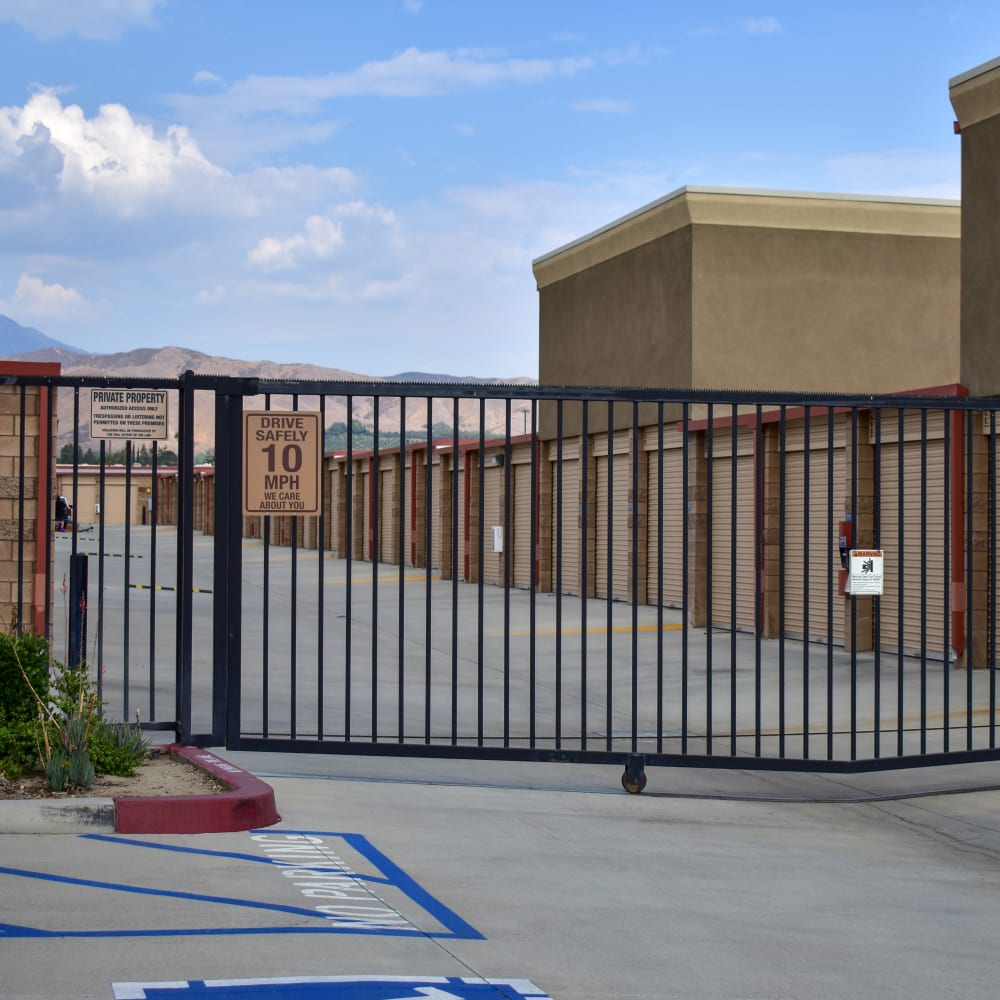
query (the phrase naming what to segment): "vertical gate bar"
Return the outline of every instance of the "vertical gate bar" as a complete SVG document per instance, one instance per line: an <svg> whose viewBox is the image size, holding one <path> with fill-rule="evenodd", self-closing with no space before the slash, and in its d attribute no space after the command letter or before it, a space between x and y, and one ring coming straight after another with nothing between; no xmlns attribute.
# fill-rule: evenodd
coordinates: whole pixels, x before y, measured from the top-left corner
<svg viewBox="0 0 1000 1000"><path fill-rule="evenodd" d="M263 549L262 582L262 658L261 662L262 684L262 732L265 739L269 733L269 711L270 691L269 678L270 656L270 623L271 619L270 596L270 578L271 536L272 524L271 515L265 514L262 520ZM265 410L271 411L271 394L267 393L264 397Z"/></svg>
<svg viewBox="0 0 1000 1000"><path fill-rule="evenodd" d="M881 595L873 597L873 629L874 686L873 703L874 725L874 758L881 758L881 682ZM881 529L881 494L882 420L883 411L881 407L876 407L872 413L875 424L875 443L873 461L873 528L874 548L878 550L882 549Z"/></svg>
<svg viewBox="0 0 1000 1000"><path fill-rule="evenodd" d="M176 597L176 628L178 652L175 685L175 736L179 743L189 743L191 736L193 657L193 563L194 397L193 372L187 369L180 377L178 408L178 483L176 513L177 532L178 590ZM100 504L98 549L103 555L105 515L105 443L102 439L100 457L101 479L99 490ZM103 602L104 558L99 563L99 599ZM103 615L99 614L99 642L103 648ZM102 653L98 663L104 663Z"/></svg>
<svg viewBox="0 0 1000 1000"><path fill-rule="evenodd" d="M101 511L98 517L98 602L97 631L98 697L103 700L104 646L104 596L106 529L106 441L101 439L99 449L99 468L98 503ZM186 703L182 698L182 681L178 675L176 698L176 736L179 742L190 737L190 714L191 644L189 639L186 649L186 673L184 682L187 686ZM183 540L180 515L178 510L178 552L181 553ZM182 634L184 618L178 615L178 635ZM189 544L186 550L186 566L190 566L191 553ZM191 607L188 603L186 614L189 635ZM177 671L183 670L179 661ZM186 704L186 714L181 713Z"/></svg>
<svg viewBox="0 0 1000 1000"><path fill-rule="evenodd" d="M988 513L988 530L987 549L989 562L987 616L988 637L987 666L989 673L989 745L992 750L996 747L996 683L997 629L997 506L998 498L996 449L997 427L997 411L992 408L989 412L990 428L988 447L988 480L987 491ZM968 602L967 627L969 631L967 643L967 685L970 690L972 681L971 672L972 622L971 609L972 579L972 547L969 543ZM970 425L968 476L968 496L972 497L973 475L973 464L971 460L972 432ZM972 504L970 500L968 518L968 539L972 539Z"/></svg>
<svg viewBox="0 0 1000 1000"><path fill-rule="evenodd" d="M857 596L852 592L851 599L851 626L852 638L850 664L850 757L852 761L857 759L857 741L858 715L857 711L858 693L857 636ZM856 535L858 531L859 520L858 497L858 476L860 472L859 433L859 415L857 407L851 407L851 438L852 460L851 493L851 509L853 529ZM859 544L856 536L853 544Z"/></svg>
<svg viewBox="0 0 1000 1000"><path fill-rule="evenodd" d="M631 671L632 675L631 710L631 751L636 754L638 747L638 607L640 598L638 588L639 487L639 415L638 402L633 400L632 411L632 443L631 470L632 492L631 515L631 622L632 626L631 647Z"/></svg>
<svg viewBox="0 0 1000 1000"><path fill-rule="evenodd" d="M425 512L424 531L424 606L425 610L424 631L425 658L424 663L424 742L428 745L431 741L432 696L432 573L433 477L434 473L433 458L435 451L433 440L433 399L428 397L426 401L426 438L424 490L424 508Z"/></svg>
<svg viewBox="0 0 1000 1000"><path fill-rule="evenodd" d="M657 525L658 552L657 557L657 629L656 662L657 684L656 741L657 754L663 752L664 706L663 610L664 602L664 456L663 452L664 438L664 403L660 399L657 403L657 480L658 484Z"/></svg>
<svg viewBox="0 0 1000 1000"><path fill-rule="evenodd" d="M926 579L928 567L926 554L928 513L926 448L927 442L927 409L920 407L920 550L921 554L920 559L920 752L924 755L927 751L927 627L927 584Z"/></svg>
<svg viewBox="0 0 1000 1000"><path fill-rule="evenodd" d="M503 548L504 582L503 697L503 746L507 748L510 744L511 686L510 638L511 624L511 580L512 558L511 548L512 534L511 527L512 481L511 442L512 410L511 399L509 395L505 400L504 464L504 503L503 530L504 544Z"/></svg>
<svg viewBox="0 0 1000 1000"><path fill-rule="evenodd" d="M710 402L707 406L706 451L706 565L705 571L707 596L706 647L706 700L705 704L706 752L707 756L712 756L714 730L713 719L713 683L713 648L714 614L713 604L714 588L714 560L713 556L714 534L714 404Z"/></svg>
<svg viewBox="0 0 1000 1000"><path fill-rule="evenodd" d="M612 750L613 727L613 653L612 645L613 627L612 610L614 590L613 582L614 556L614 507L615 503L614 434L614 402L609 400L607 404L607 485L606 559L605 632L605 746L608 751Z"/></svg>
<svg viewBox="0 0 1000 1000"><path fill-rule="evenodd" d="M737 716L738 712L736 679L737 657L738 591L737 583L738 505L739 500L738 467L739 441L739 427L738 406L734 403L731 408L730 503L730 571L729 575L730 595L730 633L729 637L730 653L729 675L730 683L730 755L737 756Z"/></svg>
<svg viewBox="0 0 1000 1000"><path fill-rule="evenodd" d="M530 540L529 569L529 663L530 685L530 737L529 744L532 749L536 746L537 678L536 645L537 615L537 574L539 487L539 454L537 436L537 400L531 399L531 438L530 442L531 466Z"/></svg>
<svg viewBox="0 0 1000 1000"><path fill-rule="evenodd" d="M150 500L151 506L146 506L150 516L150 580L149 615L149 720L156 719L155 703L156 681L156 647L155 643L156 629L157 561L157 548L156 515L158 511L157 483L158 455L158 445L154 439L152 446Z"/></svg>
<svg viewBox="0 0 1000 1000"><path fill-rule="evenodd" d="M131 716L130 705L129 664L131 659L130 650L131 558L131 488L132 460L131 441L125 441L125 509L124 516L125 524L123 557L124 561L123 628L123 662L122 666L124 679L123 692L123 718L127 720Z"/></svg>
<svg viewBox="0 0 1000 1000"><path fill-rule="evenodd" d="M400 414L399 420L398 501L398 582L397 669L397 739L399 743L404 743L405 724L405 555L406 495L405 491L407 444L406 417L406 397L400 396L399 401Z"/></svg>
<svg viewBox="0 0 1000 1000"><path fill-rule="evenodd" d="M241 396L223 391L224 385L216 389L216 511L228 512L216 525L213 599L215 603L213 662L213 732L226 731L226 747L237 747L241 738L242 582L242 517L234 515L242 511L243 403Z"/></svg>
<svg viewBox="0 0 1000 1000"><path fill-rule="evenodd" d="M477 492L477 506L479 522L477 532L477 637L477 745L481 747L484 743L485 663L484 628L484 614L485 586L483 570L485 555L485 466L484 461L485 455L486 401L483 397L480 401L479 416L479 424Z"/></svg>
<svg viewBox="0 0 1000 1000"><path fill-rule="evenodd" d="M778 474L779 481L778 582L778 625L779 649L778 679L779 693L779 757L783 758L786 754L786 648L785 642L786 626L786 607L785 600L786 578L786 517L787 513L786 494L787 481L786 454L787 413L785 404L779 408L778 452L779 469ZM808 642L808 634L806 631L803 640L805 646ZM804 467L808 466L808 452L805 456Z"/></svg>
<svg viewBox="0 0 1000 1000"><path fill-rule="evenodd" d="M298 533L299 517L286 515L284 519L288 524L290 531L290 604L289 627L290 701L290 739L295 740L298 734L297 717L298 697L298 639L297 616L298 578ZM299 408L299 399L297 394L292 394L292 412L297 412Z"/></svg>
<svg viewBox="0 0 1000 1000"><path fill-rule="evenodd" d="M588 646L587 631L587 598L589 582L588 563L590 555L588 541L589 515L589 455L590 441L589 418L589 400L583 399L581 405L581 509L580 554L581 657L580 670L581 686L580 709L581 728L580 747L581 751L587 750L587 706L588 702L587 681L587 650Z"/></svg>
<svg viewBox="0 0 1000 1000"><path fill-rule="evenodd" d="M762 647L763 609L762 605L763 553L762 549L764 508L764 467L766 459L763 443L762 408L758 403L754 431L754 525L752 535L754 558L754 620L755 642L755 756L762 756ZM779 728L779 739L783 739L783 729Z"/></svg>
<svg viewBox="0 0 1000 1000"><path fill-rule="evenodd" d="M682 407L682 556L681 576L682 580L681 687L681 753L686 755L688 751L689 705L689 626L690 602L689 598L690 576L689 566L690 552L691 503L690 498L690 454L689 403L685 401Z"/></svg>
<svg viewBox="0 0 1000 1000"><path fill-rule="evenodd" d="M967 724L966 748L971 750L973 737L972 636L972 617L973 601L972 597L973 507L973 490L975 479L973 475L973 427L976 414L970 411L963 415L963 425L965 452L965 553L965 645ZM989 735L989 744L992 749L993 721L992 700L991 696ZM991 689L995 679L991 658L988 662ZM995 578L995 564L991 561L987 579ZM988 619L987 635L991 637L995 630L992 620ZM987 494L991 493L987 485ZM990 516L987 523L993 520Z"/></svg>
<svg viewBox="0 0 1000 1000"><path fill-rule="evenodd" d="M70 540L72 553L76 555L78 548L78 534L77 530L79 513L79 460L81 452L80 443L80 389L78 385L73 392L73 446L71 504L74 515L74 522Z"/></svg>
<svg viewBox="0 0 1000 1000"><path fill-rule="evenodd" d="M349 743L352 735L352 704L351 700L352 680L352 619L353 609L354 503L353 396L348 394L345 398L346 439L345 528L345 577L344 652L344 740Z"/></svg>
<svg viewBox="0 0 1000 1000"><path fill-rule="evenodd" d="M327 483L328 475L325 458L326 454L326 395L319 395L320 430L319 505L316 540L317 554L317 632L316 636L317 650L316 673L317 697L317 739L321 741L325 738L324 686L325 668L325 583L326 517L328 487Z"/></svg>
<svg viewBox="0 0 1000 1000"><path fill-rule="evenodd" d="M943 567L943 644L944 666L942 674L943 724L943 750L947 753L950 749L950 676L952 642L950 617L951 613L951 521L953 513L950 504L952 487L951 460L952 443L951 439L952 425L950 410L942 410L943 428L943 530L944 536Z"/></svg>
<svg viewBox="0 0 1000 1000"><path fill-rule="evenodd" d="M897 536L896 540L898 564L897 595L897 756L904 756L904 708L905 704L904 641L904 571L905 561L904 538L905 517L904 488L905 462L904 458L905 428L906 411L900 406L897 410Z"/></svg>
<svg viewBox="0 0 1000 1000"><path fill-rule="evenodd" d="M560 397L556 402L556 455L555 488L556 509L555 524L555 661L554 665L555 677L555 749L561 749L562 743L562 601L563 579L563 484L564 424L564 400Z"/></svg>
<svg viewBox="0 0 1000 1000"><path fill-rule="evenodd" d="M40 558L43 563L44 595L53 594L53 568L54 540L51 529L52 521L52 512L49 506L49 499L54 494L54 464L49 443L54 438L57 415L57 389L46 385L38 388L39 425L40 431L45 437L45 442L39 442L39 456L45 455L44 469L38 470L39 478L44 480L44 492L38 499L38 505L44 504L44 516L36 519L38 533L43 536L36 540L35 577L32 582L31 615L33 629L38 627L38 610L35 604L35 588L39 574L38 563ZM43 631L47 640L51 642L53 635L53 602L46 596L42 613Z"/></svg>
<svg viewBox="0 0 1000 1000"><path fill-rule="evenodd" d="M803 434L804 464L803 489L803 546L802 550L803 568L803 632L804 638L802 646L802 719L803 737L802 754L804 760L808 760L810 755L810 658L809 654L810 638L810 537L811 481L811 408L807 405L804 410ZM832 531L832 525L827 521L827 532ZM830 548L829 533L827 547Z"/></svg>
<svg viewBox="0 0 1000 1000"><path fill-rule="evenodd" d="M18 526L24 526L26 509L26 491L25 487L26 469L26 409L27 386L21 384L19 388L18 451ZM25 530L18 530L17 553L17 578L15 634L20 637L24 632L25 552ZM39 505L45 504L46 514L44 520L46 525L50 524L51 512L48 508L49 490L35 489ZM44 415L40 411L39 432L44 433L45 426ZM36 549L36 569L38 560L43 551L43 546L38 545ZM53 534L46 528L46 539L51 538ZM102 678L98 668L98 686Z"/></svg>
<svg viewBox="0 0 1000 1000"><path fill-rule="evenodd" d="M833 746L834 726L833 721L833 582L834 578L833 563L833 546L827 544L827 612L826 677L826 710L827 760L833 760ZM831 528L834 523L834 431L835 410L831 405L827 410L827 523Z"/></svg>
<svg viewBox="0 0 1000 1000"><path fill-rule="evenodd" d="M368 523L368 536L365 540L365 553L371 562L372 572L371 597L370 668L371 742L378 743L378 658L379 598L380 516L380 457L379 440L380 396L374 395L373 400L373 441L369 480Z"/></svg>
<svg viewBox="0 0 1000 1000"><path fill-rule="evenodd" d="M460 400L457 396L453 398L452 427L451 500L450 530L451 534L450 550L451 576L451 743L454 747L458 742L458 722L459 680L458 675L459 653L459 629L458 604L459 590L458 539L459 519L458 515L460 478L459 474L460 458ZM510 404L508 399L508 416Z"/></svg>

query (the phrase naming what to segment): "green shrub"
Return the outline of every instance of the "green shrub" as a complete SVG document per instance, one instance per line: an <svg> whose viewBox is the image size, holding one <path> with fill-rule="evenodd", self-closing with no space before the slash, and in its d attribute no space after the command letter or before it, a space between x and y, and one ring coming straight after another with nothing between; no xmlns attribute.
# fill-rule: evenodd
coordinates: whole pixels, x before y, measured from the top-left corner
<svg viewBox="0 0 1000 1000"><path fill-rule="evenodd" d="M35 719L10 719L0 721L0 772L8 779L12 780L32 771L38 764L38 747L40 743L40 723Z"/></svg>
<svg viewBox="0 0 1000 1000"><path fill-rule="evenodd" d="M48 652L47 642L43 637L28 633L17 636L0 632L0 721L35 718L39 710L35 694L44 701L49 693Z"/></svg>
<svg viewBox="0 0 1000 1000"><path fill-rule="evenodd" d="M89 753L97 773L126 777L132 776L149 752L149 745L138 724L131 726L126 723L110 723L100 718L93 726L89 738Z"/></svg>

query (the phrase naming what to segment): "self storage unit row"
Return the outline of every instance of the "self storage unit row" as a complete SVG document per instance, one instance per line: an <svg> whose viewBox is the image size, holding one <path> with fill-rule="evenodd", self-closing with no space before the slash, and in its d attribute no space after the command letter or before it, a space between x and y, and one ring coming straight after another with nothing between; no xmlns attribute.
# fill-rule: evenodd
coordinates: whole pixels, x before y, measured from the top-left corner
<svg viewBox="0 0 1000 1000"><path fill-rule="evenodd" d="M968 454L983 468L975 480L983 496L974 499L973 545L986 546L990 535L982 498L991 496L989 418L925 407L864 410L834 407L750 407L725 405L644 426L541 442L524 436L505 440L451 442L354 456L326 455L324 518L301 518L295 543L309 548L321 543L338 557L431 569L442 578L629 602L681 609L693 625L739 630L941 658L961 655L964 647L968 549ZM882 549L885 589L878 603L859 597L853 622L839 546L846 529L848 546ZM257 518L275 543L288 544L291 517Z"/></svg>

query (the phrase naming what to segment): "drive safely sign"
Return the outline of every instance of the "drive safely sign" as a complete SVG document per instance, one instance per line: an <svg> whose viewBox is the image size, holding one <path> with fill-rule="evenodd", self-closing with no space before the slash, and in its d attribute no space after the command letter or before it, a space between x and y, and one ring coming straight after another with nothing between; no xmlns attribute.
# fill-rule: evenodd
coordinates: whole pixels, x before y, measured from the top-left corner
<svg viewBox="0 0 1000 1000"><path fill-rule="evenodd" d="M244 514L310 515L319 513L322 427L319 414L315 412L243 411L244 465Z"/></svg>

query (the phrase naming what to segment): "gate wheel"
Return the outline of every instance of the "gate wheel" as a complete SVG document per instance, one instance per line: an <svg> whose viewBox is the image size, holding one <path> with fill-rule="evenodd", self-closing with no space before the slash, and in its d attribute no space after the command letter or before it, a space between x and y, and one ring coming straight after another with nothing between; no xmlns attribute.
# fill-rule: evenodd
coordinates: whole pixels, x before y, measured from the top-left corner
<svg viewBox="0 0 1000 1000"><path fill-rule="evenodd" d="M621 782L624 789L630 794L640 793L646 786L647 780L644 770L644 757L640 755L630 755L627 759Z"/></svg>

